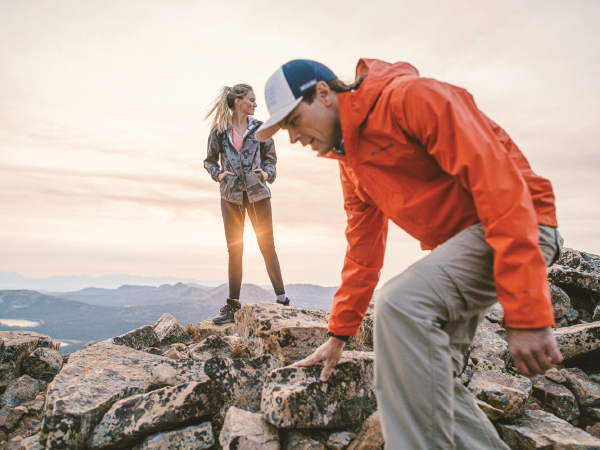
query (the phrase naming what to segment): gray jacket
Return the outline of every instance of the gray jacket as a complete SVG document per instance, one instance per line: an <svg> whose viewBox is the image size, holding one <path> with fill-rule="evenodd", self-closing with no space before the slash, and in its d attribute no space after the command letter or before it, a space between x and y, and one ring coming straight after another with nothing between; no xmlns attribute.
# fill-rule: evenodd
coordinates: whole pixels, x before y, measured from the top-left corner
<svg viewBox="0 0 600 450"><path fill-rule="evenodd" d="M214 181L218 181L218 174L228 171L236 175L225 175L219 183L221 196L224 200L241 205L243 201L243 189L245 185L249 201L253 203L272 196L266 182L273 183L276 177L276 154L273 139L260 143L255 136L256 129L263 123L249 116L249 125L243 137L241 156L234 147L230 137L230 128L224 133L218 133L214 129L210 135L208 141L207 157L204 161L204 166ZM268 179L265 181L261 173L254 172L255 169L261 169L268 173Z"/></svg>

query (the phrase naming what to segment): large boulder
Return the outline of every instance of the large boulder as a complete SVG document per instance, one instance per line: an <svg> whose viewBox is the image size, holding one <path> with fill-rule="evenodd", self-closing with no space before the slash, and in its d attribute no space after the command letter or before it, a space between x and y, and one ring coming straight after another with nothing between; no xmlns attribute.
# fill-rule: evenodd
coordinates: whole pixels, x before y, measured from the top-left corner
<svg viewBox="0 0 600 450"><path fill-rule="evenodd" d="M0 362L3 364L12 363L18 372L23 362L32 352L38 348L47 348L57 350L60 348L60 342L52 340L50 337L39 333L28 331L0 331Z"/></svg>
<svg viewBox="0 0 600 450"><path fill-rule="evenodd" d="M380 413L376 411L365 421L358 435L348 448L348 450L379 450L383 448L384 440L382 429Z"/></svg>
<svg viewBox="0 0 600 450"><path fill-rule="evenodd" d="M260 356L266 353L271 353L279 360L282 365L286 365L309 356L316 348L322 344L327 333L327 313L320 311L312 311L288 306L284 307L275 303L258 302L247 304L235 314L235 321L239 337L244 345L256 356Z"/></svg>
<svg viewBox="0 0 600 450"><path fill-rule="evenodd" d="M295 430L290 430L286 435L282 447L283 450L326 450L325 445Z"/></svg>
<svg viewBox="0 0 600 450"><path fill-rule="evenodd" d="M253 450L280 450L279 435L277 429L265 420L263 415L239 409L235 407L231 407L228 411L220 435L219 440L223 450L234 450L238 449Z"/></svg>
<svg viewBox="0 0 600 450"><path fill-rule="evenodd" d="M166 345L184 341L189 339L189 335L179 322L171 315L165 312L154 325L154 330L157 336L160 345Z"/></svg>
<svg viewBox="0 0 600 450"><path fill-rule="evenodd" d="M376 408L376 401L373 386L373 353L349 351L344 353L342 358L336 366L327 382L320 382L320 374L323 367L319 365L310 367L286 367L273 371L265 382L262 395L261 408L269 422L280 428L337 428L360 425Z"/></svg>
<svg viewBox="0 0 600 450"><path fill-rule="evenodd" d="M9 431L16 427L20 420L27 411L27 409L21 406L15 408L5 407L0 410L0 428L5 429Z"/></svg>
<svg viewBox="0 0 600 450"><path fill-rule="evenodd" d="M187 449L202 450L212 448L215 442L212 427L210 422L205 422L199 425L188 427L172 431L162 432L148 437L140 444L135 445L132 450L142 450Z"/></svg>
<svg viewBox="0 0 600 450"><path fill-rule="evenodd" d="M502 418L509 419L517 417L522 414L527 404L528 399L532 389L531 381L524 377L499 367L488 361L485 361L477 367L477 371L473 374L469 383L468 388L476 398L488 404L497 409L502 411Z"/></svg>
<svg viewBox="0 0 600 450"><path fill-rule="evenodd" d="M212 380L226 405L254 412L260 412L261 399L264 382L272 371L280 366L271 354L251 359L234 359L216 356L205 362L204 371Z"/></svg>
<svg viewBox="0 0 600 450"><path fill-rule="evenodd" d="M195 327L192 327L193 332L192 336L195 342L199 342L212 335L229 336L236 334L236 327L234 323L230 323L222 325L218 325L213 322L212 319L208 319L198 323Z"/></svg>
<svg viewBox="0 0 600 450"><path fill-rule="evenodd" d="M595 450L600 448L600 441L582 430L551 414L540 410L526 411L524 415L510 422L497 424L498 430L501 437L512 450L550 450L554 449L575 450L586 449Z"/></svg>
<svg viewBox="0 0 600 450"><path fill-rule="evenodd" d="M349 339L348 343L351 349L359 351L373 351L373 338L375 301L373 299L370 303L363 320L356 334Z"/></svg>
<svg viewBox="0 0 600 450"><path fill-rule="evenodd" d="M60 371L63 365L63 358L56 350L49 348L36 348L25 360L23 366L26 373L32 377L49 383Z"/></svg>
<svg viewBox="0 0 600 450"><path fill-rule="evenodd" d="M222 356L231 354L232 346L229 340L224 336L216 334L209 336L199 343L189 348L190 357L196 360L203 361L207 360L217 355Z"/></svg>
<svg viewBox="0 0 600 450"><path fill-rule="evenodd" d="M600 322L594 322L575 325L554 330L554 335L556 338L558 346L564 358L564 365L568 367L578 367L587 371L595 371L600 370Z"/></svg>
<svg viewBox="0 0 600 450"><path fill-rule="evenodd" d="M597 304L600 303L600 257L595 255L567 248L563 248L561 255L557 263L549 268L548 273L548 277L551 283L563 289L569 295L571 305L576 309L582 309L592 312Z"/></svg>
<svg viewBox="0 0 600 450"><path fill-rule="evenodd" d="M120 448L132 444L146 436L189 421L209 417L218 411L217 399L212 382L206 377L204 381L163 388L150 392L129 397L114 404L95 428L87 442L87 447L91 450Z"/></svg>
<svg viewBox="0 0 600 450"><path fill-rule="evenodd" d="M68 449L81 448L92 431L112 405L121 399L145 392L152 386L151 373L154 366L166 362L166 358L149 354L126 347L107 344L97 344L69 355L69 361L48 387L45 409L45 415L41 435L41 440L47 448Z"/></svg>
<svg viewBox="0 0 600 450"><path fill-rule="evenodd" d="M533 390L532 395L539 400L542 409L547 412L551 413L564 420L571 421L579 417L580 413L576 399L572 392L562 385L542 375L531 378L532 386Z"/></svg>
<svg viewBox="0 0 600 450"><path fill-rule="evenodd" d="M153 367L151 373L151 384L157 387L174 386L192 382L198 382L203 381L207 378L204 372L204 364L200 362L188 359L172 360L169 359Z"/></svg>
<svg viewBox="0 0 600 450"><path fill-rule="evenodd" d="M155 347L160 342L153 326L149 325L146 325L117 337L111 338L102 343L129 347L134 349L139 350L149 347Z"/></svg>

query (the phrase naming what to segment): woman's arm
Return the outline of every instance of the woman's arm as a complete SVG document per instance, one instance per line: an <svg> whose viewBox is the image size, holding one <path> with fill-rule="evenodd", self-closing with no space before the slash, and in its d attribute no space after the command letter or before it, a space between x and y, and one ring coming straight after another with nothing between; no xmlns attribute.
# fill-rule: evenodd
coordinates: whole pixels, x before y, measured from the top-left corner
<svg viewBox="0 0 600 450"><path fill-rule="evenodd" d="M219 146L218 136L216 132L212 131L208 139L207 157L204 161L204 166L211 176L214 181L220 181L219 177L221 170L219 163L220 145Z"/></svg>
<svg viewBox="0 0 600 450"><path fill-rule="evenodd" d="M261 158L264 166L263 170L268 173L268 177L267 181L272 184L275 180L276 176L276 165L277 159L275 149L274 142L272 138L271 138L264 142L261 142L260 146Z"/></svg>

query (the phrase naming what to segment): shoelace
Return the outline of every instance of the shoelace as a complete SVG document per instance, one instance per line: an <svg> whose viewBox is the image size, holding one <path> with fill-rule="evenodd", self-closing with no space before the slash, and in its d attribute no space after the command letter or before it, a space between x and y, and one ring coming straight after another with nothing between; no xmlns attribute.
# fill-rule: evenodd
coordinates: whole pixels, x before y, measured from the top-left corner
<svg viewBox="0 0 600 450"><path fill-rule="evenodd" d="M233 309L231 305L227 304L222 308L221 307L220 312L221 314L225 314L227 313Z"/></svg>

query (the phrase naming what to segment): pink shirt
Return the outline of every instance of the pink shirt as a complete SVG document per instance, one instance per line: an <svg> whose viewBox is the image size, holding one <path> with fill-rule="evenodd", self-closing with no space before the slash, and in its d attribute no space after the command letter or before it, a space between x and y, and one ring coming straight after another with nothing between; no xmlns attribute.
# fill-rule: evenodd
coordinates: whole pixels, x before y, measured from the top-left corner
<svg viewBox="0 0 600 450"><path fill-rule="evenodd" d="M231 129L231 139L233 143L234 148L237 150L240 155L240 159L241 157L241 150L243 142L243 136L241 136L237 133L233 127ZM245 192L246 190L245 185L243 189Z"/></svg>

